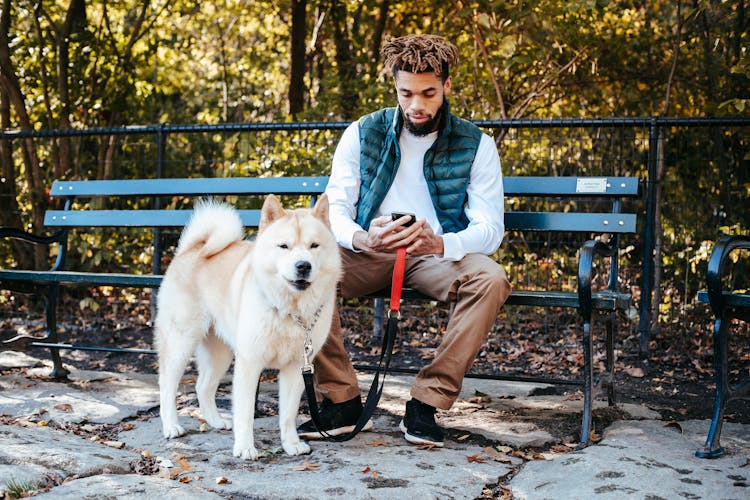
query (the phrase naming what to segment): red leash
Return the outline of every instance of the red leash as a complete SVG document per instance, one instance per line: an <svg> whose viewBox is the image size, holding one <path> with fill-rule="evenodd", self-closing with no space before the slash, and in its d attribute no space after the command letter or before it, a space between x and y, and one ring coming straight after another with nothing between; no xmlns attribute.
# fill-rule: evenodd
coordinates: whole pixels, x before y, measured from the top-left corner
<svg viewBox="0 0 750 500"><path fill-rule="evenodd" d="M401 247L397 251L392 280L390 306L385 335L383 337L379 362L359 419L353 430L345 435L332 436L325 431L320 421L319 409L315 393L313 377L313 367L307 358L307 349L305 356L305 365L302 370L306 394L311 418L322 437L329 440L341 442L349 440L359 433L373 415L382 393L386 376L388 371L398 330L399 311L405 273L406 253L406 247Z"/></svg>

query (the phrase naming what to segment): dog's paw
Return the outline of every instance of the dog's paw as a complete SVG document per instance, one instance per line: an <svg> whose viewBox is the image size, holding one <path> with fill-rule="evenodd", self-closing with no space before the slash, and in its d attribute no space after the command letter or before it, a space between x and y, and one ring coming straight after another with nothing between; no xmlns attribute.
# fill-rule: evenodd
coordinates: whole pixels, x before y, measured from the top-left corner
<svg viewBox="0 0 750 500"><path fill-rule="evenodd" d="M170 439L178 437L184 435L186 432L184 428L178 424L174 424L170 425L163 425L163 434L165 438Z"/></svg>
<svg viewBox="0 0 750 500"><path fill-rule="evenodd" d="M232 430L232 421L229 419L225 419L220 417L216 417L218 418L205 419L209 426L215 429L220 429Z"/></svg>
<svg viewBox="0 0 750 500"><path fill-rule="evenodd" d="M257 460L258 456L258 451L254 446L244 447L235 444L233 453L235 457L247 460Z"/></svg>
<svg viewBox="0 0 750 500"><path fill-rule="evenodd" d="M282 442L282 446L285 452L289 455L299 455L308 454L312 451L310 446L306 443L302 441L291 442L287 441L286 442Z"/></svg>

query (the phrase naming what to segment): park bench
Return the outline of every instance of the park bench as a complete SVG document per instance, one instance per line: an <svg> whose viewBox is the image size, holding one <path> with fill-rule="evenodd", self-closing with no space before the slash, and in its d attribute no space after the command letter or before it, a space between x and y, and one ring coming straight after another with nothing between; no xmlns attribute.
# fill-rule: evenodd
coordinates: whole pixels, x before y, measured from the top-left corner
<svg viewBox="0 0 750 500"><path fill-rule="evenodd" d="M730 384L729 377L728 354L729 342L728 335L730 322L735 318L745 321L750 321L750 291L746 288L734 290L728 278L730 267L729 263L730 255L737 252L737 258L747 257L750 246L750 236L732 236L724 235L716 242L709 259L706 279L707 289L698 292L698 302L709 304L715 318L713 332L713 344L715 388L714 409L706 442L703 448L696 451L696 456L703 458L718 458L726 452L720 444L720 438L726 405L729 400L750 396L750 379L745 379L734 385Z"/></svg>
<svg viewBox="0 0 750 500"><path fill-rule="evenodd" d="M601 374L599 387L606 386L609 404L614 405L614 338L617 312L630 308L630 295L618 290L618 258L620 234L636 233L636 213L623 213L622 201L639 195L639 180L635 177L503 177L507 208L505 216L506 231L523 233L527 231L584 235L585 244L569 249L572 255L578 254L577 283L574 290L553 289L513 290L506 305L576 308L582 325L581 342L583 365L582 379L542 379L546 382L581 386L584 398L581 443L588 444L591 436L594 389L592 323L592 313L597 312L604 316L606 331L606 373ZM85 272L69 270L69 230L88 231L104 228L138 227L160 229L182 227L190 216L190 209L159 209L160 200L166 197L187 198L233 196L260 196L269 193L311 198L311 204L325 188L328 177L285 177L281 178L202 178L81 181L54 181L50 195L64 200L64 210L47 210L44 225L57 230L48 237L33 236L16 229L0 228L0 236L15 238L38 244L59 244L58 258L50 270L0 270L0 288L41 294L46 300L46 337L40 338L20 337L5 346L50 348L54 367L52 376L63 377L67 374L61 362L59 348L128 352L154 352L145 350L61 344L58 339L56 309L61 285L111 286L143 288L158 288L162 278L158 265L148 274ZM149 208L109 209L108 202L115 205L124 198L150 200ZM260 209L248 209L239 212L247 227L258 227ZM520 211L532 198L546 204L546 211ZM406 301L430 299L413 290L405 289L402 296ZM159 237L155 235L153 259L158 263L161 252ZM521 376L497 375L497 379L524 380ZM389 289L372 296L380 299L389 298ZM598 274L594 261L606 271ZM598 210L592 210L587 202L594 203Z"/></svg>

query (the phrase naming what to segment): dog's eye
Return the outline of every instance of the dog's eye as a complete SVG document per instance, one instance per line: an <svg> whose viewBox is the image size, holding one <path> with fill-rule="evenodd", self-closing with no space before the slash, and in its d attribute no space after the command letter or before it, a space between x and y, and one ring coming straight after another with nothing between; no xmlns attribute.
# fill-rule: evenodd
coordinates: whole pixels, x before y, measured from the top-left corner
<svg viewBox="0 0 750 500"><path fill-rule="evenodd" d="M287 249L289 248L287 244L283 243L281 244L279 244L278 247L282 249Z"/></svg>
<svg viewBox="0 0 750 500"><path fill-rule="evenodd" d="M311 249L314 249L319 247L320 245L317 243L312 243L310 246Z"/></svg>

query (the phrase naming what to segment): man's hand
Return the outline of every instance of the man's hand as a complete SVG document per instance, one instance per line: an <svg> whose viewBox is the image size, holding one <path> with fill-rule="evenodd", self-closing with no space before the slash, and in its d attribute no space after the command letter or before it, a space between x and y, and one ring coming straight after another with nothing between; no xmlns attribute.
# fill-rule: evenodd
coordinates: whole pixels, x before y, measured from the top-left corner
<svg viewBox="0 0 750 500"><path fill-rule="evenodd" d="M434 233L424 219L418 220L409 227L404 227L409 221L409 216L405 216L393 221L389 215L373 219L367 232L361 231L355 233L353 242L354 248L362 251L385 252L392 252L403 246L407 246L407 252L414 255L431 254L443 255L443 239Z"/></svg>

